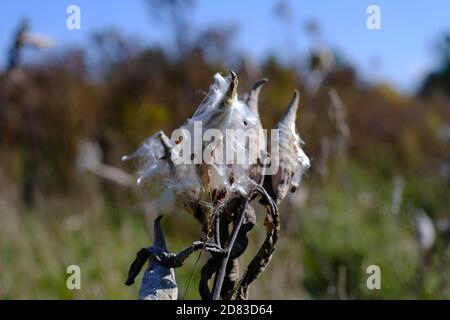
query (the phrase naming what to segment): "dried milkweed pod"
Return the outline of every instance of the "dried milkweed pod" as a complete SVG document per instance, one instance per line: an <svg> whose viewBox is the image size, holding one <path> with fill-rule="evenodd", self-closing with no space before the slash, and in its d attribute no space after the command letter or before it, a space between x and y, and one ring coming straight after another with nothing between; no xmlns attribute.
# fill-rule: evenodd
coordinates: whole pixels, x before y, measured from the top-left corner
<svg viewBox="0 0 450 320"><path fill-rule="evenodd" d="M264 84L269 80L264 78L257 81L253 86L250 91L246 100L246 103L255 116L256 120L255 129L251 138L249 142L248 148L256 148L257 154L257 163L252 166L250 170L250 176L255 182L259 184L263 182L264 176L264 171L265 159L267 155L267 145L263 131L262 133L263 128L260 117L258 104L259 100L259 95L260 91ZM256 140L256 145L252 145L250 144Z"/></svg>
<svg viewBox="0 0 450 320"><path fill-rule="evenodd" d="M206 97L198 107L193 116L173 134L179 135L172 139L165 137L166 147L161 142L161 132L150 137L132 156L124 156L124 160L135 158L140 158L143 165L138 179L139 183L157 174L163 177L167 187L171 189L177 201L195 215L197 219L204 223L208 220L206 216L216 199L214 195L219 193L226 196L236 189L241 189L248 192L253 181L249 175L250 163L227 163L228 153L237 154L247 153L248 143L240 143L236 137L227 135L227 130L241 130L258 129L260 125L256 116L245 102L239 100L237 95L238 83L237 75L232 70L225 78L217 73ZM208 144L202 141L200 148L193 148L188 161L182 161L181 156L186 146L194 146L199 142L194 140L199 136L196 130L200 130L200 140L208 130L216 130L221 137ZM210 150L210 161L206 164L203 158L206 150ZM172 149L168 153L164 150L168 148ZM171 161L178 157L180 161ZM257 139L251 135L250 139Z"/></svg>
<svg viewBox="0 0 450 320"><path fill-rule="evenodd" d="M192 117L169 137L161 131L150 137L132 156L124 156L124 160L138 158L142 160L142 168L138 179L139 183L155 175L160 175L178 203L194 216L201 224L207 240L200 245L213 255L203 268L200 289L201 297L214 299L235 297L241 299L247 299L249 286L264 270L271 259L278 239L279 219L277 204L284 198L289 189L298 186L302 174L309 166L309 160L302 148L302 142L295 126L296 113L298 106L298 92L296 91L288 109L276 128L280 135L271 140L270 151L266 147L266 142L259 133L262 129L258 107L258 95L262 86L267 80L260 80L253 87L244 102L238 99L238 77L231 70L226 77L216 74L207 96L200 104ZM266 237L258 252L249 264L241 280L237 282L237 273L231 274L227 266L230 261L236 269L238 257L245 251L248 242L247 235L256 221L253 210L249 207L249 203L258 196L266 209L266 217L264 225L266 229ZM159 257L159 261L167 266L180 266L188 254L200 248L198 242L176 255L161 251L144 251ZM274 150L275 146L279 146L279 152L273 160L280 166L278 172L272 176L265 175L262 155ZM208 281L215 273L213 291L209 292ZM251 150L256 150L256 159L252 157ZM238 161L243 154L244 161ZM234 134L229 135L230 129Z"/></svg>
<svg viewBox="0 0 450 320"><path fill-rule="evenodd" d="M162 265L151 256L147 257L149 265L143 277L139 294L140 299L147 300L176 300L178 297L178 287L176 282L175 273L173 268L168 268ZM161 215L154 221L154 242L153 247L149 248L154 250L165 251L167 250L164 236L160 225ZM136 271L139 273L140 269ZM133 264L131 268L133 268Z"/></svg>
<svg viewBox="0 0 450 320"><path fill-rule="evenodd" d="M271 140L272 145L275 144L279 147L278 158L274 160L278 162L279 169L277 173L271 176L270 181L266 182L265 187L278 204L286 195L290 191L294 192L299 185L303 174L310 166L310 160L304 152L302 148L303 143L296 127L296 115L299 103L299 93L296 89L285 113L277 125L278 132L278 136Z"/></svg>

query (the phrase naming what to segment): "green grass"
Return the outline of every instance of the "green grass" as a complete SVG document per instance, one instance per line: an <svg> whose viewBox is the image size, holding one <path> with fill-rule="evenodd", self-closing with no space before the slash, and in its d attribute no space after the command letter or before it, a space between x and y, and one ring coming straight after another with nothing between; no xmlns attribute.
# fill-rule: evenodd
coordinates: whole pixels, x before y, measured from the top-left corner
<svg viewBox="0 0 450 320"><path fill-rule="evenodd" d="M254 284L251 291L251 298L298 299L348 298L359 299L373 299L450 298L450 263L447 250L440 237L432 252L423 253L417 247L410 209L414 201L416 187L409 187L399 217L394 217L390 212L391 181L384 181L357 167L350 166L342 174L345 178L331 178L324 184L314 184L315 177L308 177L296 199L303 198L300 202L285 202L280 209L282 228L278 248L267 270ZM129 203L119 206L106 203L92 196L82 200L70 198L43 201L33 210L24 209L5 199L0 197L0 299L133 299L137 297L139 277L136 284L130 287L124 285L129 266L139 249L150 244L153 239L148 227L157 213L147 216L130 209L135 203ZM165 213L163 224L170 250L178 251L199 237L200 231L193 218L181 213ZM186 289L198 255L194 254L187 260L186 265L176 271L180 298L198 299L198 285L200 268L208 256L202 255L187 294ZM263 213L258 207L258 225L252 232L251 246L242 258L246 264L264 238ZM66 267L72 264L80 266L82 274L81 290L69 290L66 286ZM381 267L381 290L368 290L366 269L371 263ZM442 197L434 196L432 205L437 211L445 205L445 191Z"/></svg>

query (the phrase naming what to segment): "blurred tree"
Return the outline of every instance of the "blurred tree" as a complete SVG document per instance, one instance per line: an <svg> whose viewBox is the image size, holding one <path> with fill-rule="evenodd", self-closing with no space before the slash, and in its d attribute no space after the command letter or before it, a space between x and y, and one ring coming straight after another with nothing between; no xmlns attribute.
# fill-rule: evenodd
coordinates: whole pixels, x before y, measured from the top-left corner
<svg viewBox="0 0 450 320"><path fill-rule="evenodd" d="M438 44L436 49L438 57L439 64L436 70L427 75L421 89L421 95L430 95L433 91L438 90L450 95L450 33L445 35L444 35Z"/></svg>
<svg viewBox="0 0 450 320"><path fill-rule="evenodd" d="M212 26L205 30L200 32L196 37L194 46L202 51L205 58L209 61L213 63L222 63L226 62L228 58L232 57L232 41L237 33L239 28L235 25L229 25L227 26Z"/></svg>
<svg viewBox="0 0 450 320"><path fill-rule="evenodd" d="M158 22L163 23L170 29L174 42L174 51L171 53L176 57L184 55L192 42L191 36L192 34L192 23L189 12L195 7L195 0L145 0L148 7L153 18L155 18Z"/></svg>

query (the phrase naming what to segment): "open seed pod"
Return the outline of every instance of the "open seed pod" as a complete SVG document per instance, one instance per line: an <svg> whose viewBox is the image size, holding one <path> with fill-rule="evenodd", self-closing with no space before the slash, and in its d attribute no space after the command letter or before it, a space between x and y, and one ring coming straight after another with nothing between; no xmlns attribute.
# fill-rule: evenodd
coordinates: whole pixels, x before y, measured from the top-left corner
<svg viewBox="0 0 450 320"><path fill-rule="evenodd" d="M258 149L260 144L255 140L259 136L253 131L261 128L259 119L246 103L238 100L237 90L238 84L238 78L234 72L230 71L226 78L217 73L206 97L198 107L193 116L180 128L174 131L170 139L161 132L150 137L133 155L124 157L124 161L136 157L143 160L138 182L141 182L157 174L161 176L172 191L178 203L182 205L190 211L203 223L207 220L208 208L212 207L217 201L222 201L235 189L239 189L245 193L249 191L253 181L249 173L256 160L251 158L249 149L254 148ZM228 134L230 129L235 130L242 130L237 134ZM243 161L239 161L236 157L245 155ZM255 98L254 91L251 97ZM254 105L254 101L249 104Z"/></svg>
<svg viewBox="0 0 450 320"><path fill-rule="evenodd" d="M303 143L296 127L296 115L299 103L299 93L296 89L285 113L277 125L278 132L278 136L272 137L269 150L272 154L271 157L272 161L275 161L279 168L277 173L266 179L264 186L274 200L279 204L289 191L295 192L299 185L303 174L310 166L310 161L308 157L304 152L302 148ZM274 146L278 146L279 149L277 153L273 150Z"/></svg>

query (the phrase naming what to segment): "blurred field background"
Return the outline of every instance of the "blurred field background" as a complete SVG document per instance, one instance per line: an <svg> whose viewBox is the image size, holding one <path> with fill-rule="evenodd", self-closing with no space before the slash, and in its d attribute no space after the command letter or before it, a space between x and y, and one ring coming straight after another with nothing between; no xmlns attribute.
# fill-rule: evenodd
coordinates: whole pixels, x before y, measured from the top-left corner
<svg viewBox="0 0 450 320"><path fill-rule="evenodd" d="M180 250L200 236L200 229L192 217L175 208L161 208L155 201L160 194L159 182L151 181L138 188L133 180L138 163L121 163L121 156L130 153L159 128L169 133L189 117L203 98L215 72L226 72L231 68L239 74L241 95L257 80L266 76L270 81L261 91L260 106L264 128L272 128L284 111L295 87L301 90L301 101L297 125L313 164L299 189L281 205L282 232L278 248L267 270L252 286L251 298L276 299L385 299L398 298L450 299L450 28L436 35L435 50L429 52L435 63L424 75L417 89L406 92L381 81L370 81L370 74L363 76L351 60L324 40L327 31L318 20L298 21L290 15L290 1L273 1L272 18L283 32L283 44L263 59L254 59L232 47L240 27L234 23L192 28L191 18L203 1L143 1L150 18L165 35L162 40L146 43L109 26L90 35L84 48L46 48L45 37L26 42L20 32L33 35L33 21L17 21L17 33L2 33L13 50L5 58L4 68L0 69L0 299L136 299L138 286L124 286L128 268L137 251L152 242L151 224L157 215L164 213L163 225L171 251ZM176 270L181 298L198 299L199 266L195 269L195 253L182 268ZM82 273L82 290L67 290L65 269L72 264L80 265ZM366 268L373 263L381 268L381 290L368 290ZM260 213L257 227L252 232L251 247L244 258L246 262L262 241L265 232ZM304 39L312 43L311 50L303 51L288 45ZM26 59L30 52L40 51L37 57Z"/></svg>

